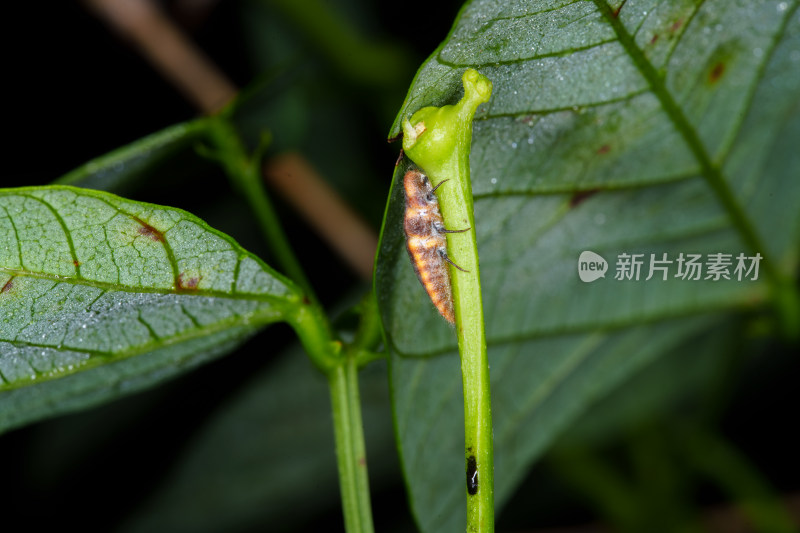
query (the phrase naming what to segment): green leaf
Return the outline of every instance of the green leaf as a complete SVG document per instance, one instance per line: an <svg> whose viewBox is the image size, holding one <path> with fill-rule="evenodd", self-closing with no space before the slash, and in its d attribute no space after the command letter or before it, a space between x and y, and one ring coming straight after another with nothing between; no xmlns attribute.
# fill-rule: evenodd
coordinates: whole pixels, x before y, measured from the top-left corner
<svg viewBox="0 0 800 533"><path fill-rule="evenodd" d="M242 531L246 530L295 531L321 512L336 508L340 502L336 463L333 459L333 429L330 411L330 393L326 379L311 364L298 347L294 347L273 365L258 374L211 418L189 445L183 457L169 470L162 486L156 490L126 526L124 531ZM387 484L387 479L398 472L394 448L385 364L367 366L360 376L371 483L375 489Z"/></svg>
<svg viewBox="0 0 800 533"><path fill-rule="evenodd" d="M420 69L389 135L399 132L401 122L422 107L456 102L463 69L476 68L494 83L493 97L478 110L473 132L471 170L492 382L496 445L496 502L501 505L536 457L596 399L643 365L715 322L705 315L743 309L773 309L788 333L798 332L796 277L800 231L800 151L800 13L797 2L657 1L598 2L493 2L475 0L466 4L449 36ZM460 382L454 332L439 318L415 277L403 247L401 167L396 173L385 218L376 274L377 292L392 357L392 382L401 453L414 511L423 531L463 531L463 465ZM680 254L732 254L731 280L675 279ZM605 277L586 284L578 278L578 255L587 250L603 256L610 265ZM644 254L640 280L614 280L620 254ZM735 278L736 255L762 256L758 280ZM672 263L666 281L657 270L648 282L650 254L660 260L665 252ZM509 354L515 354L513 371L503 369Z"/></svg>
<svg viewBox="0 0 800 533"><path fill-rule="evenodd" d="M181 210L125 200L110 194L64 186L0 189L0 363L0 431L37 419L100 402L163 380L233 348L261 325L283 319L301 297L294 285L236 244L232 239L212 229L197 218Z"/></svg>
<svg viewBox="0 0 800 533"><path fill-rule="evenodd" d="M719 399L725 397L725 385L730 385L732 370L742 358L741 347L745 344L739 320L720 320L718 326L696 336L689 337L653 362L627 378L626 382L589 407L559 439L555 446L559 448L590 447L595 449L628 436L630 432L658 420L668 419L671 413L678 412L696 424L708 424L717 419L716 410L719 406Z"/></svg>
<svg viewBox="0 0 800 533"><path fill-rule="evenodd" d="M55 184L76 186L118 193L128 192L144 181L148 173L152 173L169 159L175 157L185 151L206 134L208 127L208 119L199 119L193 121L174 125L97 158L84 164L58 179Z"/></svg>

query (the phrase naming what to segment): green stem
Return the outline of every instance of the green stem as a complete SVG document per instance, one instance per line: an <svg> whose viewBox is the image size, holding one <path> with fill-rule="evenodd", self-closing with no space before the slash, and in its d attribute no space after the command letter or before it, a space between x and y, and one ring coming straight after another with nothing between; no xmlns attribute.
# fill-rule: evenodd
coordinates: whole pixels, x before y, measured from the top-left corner
<svg viewBox="0 0 800 533"><path fill-rule="evenodd" d="M296 331L307 353L328 379L331 397L337 460L345 526L348 533L373 533L369 486L366 462L366 454L359 394L358 372L360 351L351 347L344 348L341 342L334 339L328 322L319 305L313 302L298 306L296 313L289 314L289 323Z"/></svg>
<svg viewBox="0 0 800 533"><path fill-rule="evenodd" d="M288 21L321 53L329 58L336 67L335 71L359 83L371 85L391 85L401 79L411 66L405 50L397 45L368 39L328 2L321 0L265 0Z"/></svg>
<svg viewBox="0 0 800 533"><path fill-rule="evenodd" d="M456 324L461 361L464 396L465 430L465 455L468 467L467 475L471 477L470 465L473 460L477 470L477 492L472 495L471 484L468 478L467 515L468 531L490 532L494 530L493 486L493 448L489 367L487 354L475 232L471 231L468 238L468 254L460 254L459 260L472 276L459 272L453 283ZM468 217L473 228L474 224L471 211ZM463 201L457 211L464 207Z"/></svg>
<svg viewBox="0 0 800 533"><path fill-rule="evenodd" d="M360 405L357 362L354 358L348 357L328 373L332 405L337 458L345 526L347 533L370 533L374 531L372 519L363 427Z"/></svg>
<svg viewBox="0 0 800 533"><path fill-rule="evenodd" d="M337 458L345 525L348 533L372 533L373 529L362 420L359 396L358 369L359 356L372 343L374 326L368 319L358 345L344 349L341 341L336 338L329 321L314 296L312 289L295 256L276 216L261 179L259 153L249 155L233 125L223 116L212 117L211 138L216 146L215 156L223 165L230 178L238 185L257 217L268 244L285 272L304 289L308 299L299 303L293 312L287 313L287 320L297 334L311 360L328 378L331 395Z"/></svg>
<svg viewBox="0 0 800 533"><path fill-rule="evenodd" d="M468 467L467 476L472 475L469 468L470 458L474 458L477 473L478 491L473 495L468 482L467 507L467 531L489 532L494 530L493 487L493 449L489 368L486 344L475 223L472 207L472 197L468 159L458 158L453 161L457 169L458 179L440 195L445 227L455 228L457 222L471 228L448 249L454 261L468 272L451 269L457 334L462 371L465 425L465 457Z"/></svg>
<svg viewBox="0 0 800 533"><path fill-rule="evenodd" d="M288 242L287 238L277 217L262 180L260 157L254 157L249 154L234 127L224 116L212 117L211 138L217 149L215 155L221 162L228 175L237 186L255 214L262 232L270 249L284 273L304 289L310 299L316 300L313 290Z"/></svg>
<svg viewBox="0 0 800 533"><path fill-rule="evenodd" d="M349 347L360 368L372 361L385 358L385 354L375 351L382 339L382 332L377 303L374 292L370 290L362 299L357 308L360 318L358 326L353 340Z"/></svg>
<svg viewBox="0 0 800 533"><path fill-rule="evenodd" d="M287 322L294 329L306 352L317 368L327 376L338 366L342 364L343 345L341 341L335 339L328 320L320 306L313 301L299 304L294 312L287 313Z"/></svg>
<svg viewBox="0 0 800 533"><path fill-rule="evenodd" d="M492 532L494 528L493 483L493 445L491 411L490 379L485 334L478 255L470 175L469 157L472 134L472 121L478 105L489 100L492 86L490 81L475 70L469 69L463 75L465 93L463 99L456 105L439 108L422 108L404 123L404 150L409 157L427 173L435 185L446 179L450 180L445 186L438 189L439 202L446 229L459 229L469 227L470 231L448 238L448 256L466 272L451 268L456 331L461 359L465 421L465 458L467 474L467 532Z"/></svg>

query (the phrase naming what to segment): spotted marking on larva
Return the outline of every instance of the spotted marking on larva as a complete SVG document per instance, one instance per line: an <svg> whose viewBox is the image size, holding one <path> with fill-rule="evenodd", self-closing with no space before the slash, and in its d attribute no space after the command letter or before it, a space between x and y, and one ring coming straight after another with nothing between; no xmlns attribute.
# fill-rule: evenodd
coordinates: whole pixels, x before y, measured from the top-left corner
<svg viewBox="0 0 800 533"><path fill-rule="evenodd" d="M418 170L409 170L404 177L405 203L404 228L407 248L415 273L441 315L451 323L454 323L453 300L450 273L446 263L450 263L463 271L448 258L446 250L446 233L460 232L469 230L445 230L434 189L427 176Z"/></svg>

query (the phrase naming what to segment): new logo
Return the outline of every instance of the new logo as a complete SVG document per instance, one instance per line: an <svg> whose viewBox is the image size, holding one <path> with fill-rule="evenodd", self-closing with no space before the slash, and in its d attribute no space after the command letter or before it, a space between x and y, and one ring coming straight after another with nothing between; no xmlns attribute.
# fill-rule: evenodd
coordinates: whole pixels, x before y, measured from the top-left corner
<svg viewBox="0 0 800 533"><path fill-rule="evenodd" d="M582 282L592 282L604 276L608 269L608 263L603 257L591 251L584 251L579 255L578 266L578 273Z"/></svg>

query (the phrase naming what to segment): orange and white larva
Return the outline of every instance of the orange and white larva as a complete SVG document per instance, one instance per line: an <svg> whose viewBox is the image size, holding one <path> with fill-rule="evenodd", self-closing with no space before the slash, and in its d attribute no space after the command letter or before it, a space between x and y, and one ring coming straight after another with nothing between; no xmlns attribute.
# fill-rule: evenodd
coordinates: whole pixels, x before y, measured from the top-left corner
<svg viewBox="0 0 800 533"><path fill-rule="evenodd" d="M440 186L448 180L441 181L436 187L432 186L427 176L418 170L409 170L404 177L405 203L404 226L407 249L415 272L430 298L442 316L451 323L454 323L453 297L449 270L446 263L450 263L459 270L466 271L451 261L446 252L446 233L459 233L471 229L455 230L448 230L444 228L435 191Z"/></svg>

